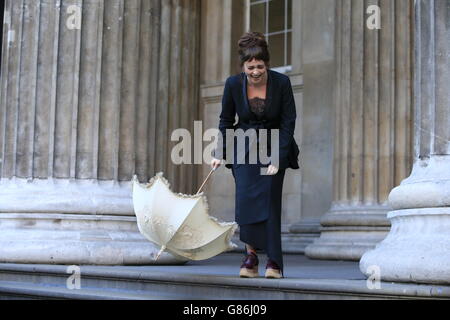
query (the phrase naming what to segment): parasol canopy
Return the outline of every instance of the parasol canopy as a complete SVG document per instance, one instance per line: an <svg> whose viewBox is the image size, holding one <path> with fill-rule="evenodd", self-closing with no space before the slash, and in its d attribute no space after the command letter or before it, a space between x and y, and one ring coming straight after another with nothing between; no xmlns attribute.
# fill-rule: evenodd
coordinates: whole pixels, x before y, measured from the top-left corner
<svg viewBox="0 0 450 320"><path fill-rule="evenodd" d="M133 204L139 230L148 240L161 248L155 260L165 251L191 260L205 260L236 247L230 240L238 225L234 222L228 223L219 221L208 214L208 205L206 197L200 190L211 174L212 170L196 195L189 195L171 192L169 183L163 176L162 172L157 173L147 184L140 184L135 174L133 178Z"/></svg>

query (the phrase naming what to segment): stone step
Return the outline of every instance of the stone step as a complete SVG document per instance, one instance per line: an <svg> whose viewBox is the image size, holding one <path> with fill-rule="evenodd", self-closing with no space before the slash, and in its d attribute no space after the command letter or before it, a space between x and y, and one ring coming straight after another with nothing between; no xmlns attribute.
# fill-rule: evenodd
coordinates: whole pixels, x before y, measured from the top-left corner
<svg viewBox="0 0 450 320"><path fill-rule="evenodd" d="M80 266L81 276L80 289L68 290L67 285L67 279L72 275L67 273L67 266L53 265L0 264L0 297L6 298L10 297L36 299L118 299L179 300L199 300L203 299L226 300L237 300L256 299L260 300L341 299L405 299L450 298L450 287L434 285L402 284L396 283L382 283L380 289L369 289L365 280L355 279L321 279L293 278L276 280L263 278L247 279L242 279L234 275L221 274L221 269L211 269L209 274L192 272L200 269L179 269L174 273L170 266L148 267L127 267Z"/></svg>
<svg viewBox="0 0 450 320"><path fill-rule="evenodd" d="M188 297L172 294L153 293L149 292L118 290L110 290L102 288L87 288L73 289L71 290L66 287L36 283L30 283L14 281L0 281L0 299L25 299L29 300L38 299L53 300L51 299L64 300L68 299L83 300L183 300L188 298Z"/></svg>

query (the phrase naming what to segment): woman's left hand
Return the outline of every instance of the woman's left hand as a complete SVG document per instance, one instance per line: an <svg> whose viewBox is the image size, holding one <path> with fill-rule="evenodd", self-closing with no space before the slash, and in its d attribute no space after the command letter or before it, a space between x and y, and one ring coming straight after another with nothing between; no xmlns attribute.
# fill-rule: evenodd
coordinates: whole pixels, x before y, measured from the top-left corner
<svg viewBox="0 0 450 320"><path fill-rule="evenodd" d="M276 166L272 165L269 165L267 172L267 175L275 175L278 171L279 170Z"/></svg>

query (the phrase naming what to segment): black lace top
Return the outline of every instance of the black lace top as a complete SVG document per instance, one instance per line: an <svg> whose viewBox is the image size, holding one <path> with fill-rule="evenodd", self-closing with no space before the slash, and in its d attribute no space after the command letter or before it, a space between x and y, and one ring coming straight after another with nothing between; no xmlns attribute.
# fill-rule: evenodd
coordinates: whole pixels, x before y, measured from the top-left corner
<svg viewBox="0 0 450 320"><path fill-rule="evenodd" d="M256 97L249 100L249 102L251 111L255 114L258 120L261 120L263 117L263 115L265 107L265 99L259 98L260 97Z"/></svg>

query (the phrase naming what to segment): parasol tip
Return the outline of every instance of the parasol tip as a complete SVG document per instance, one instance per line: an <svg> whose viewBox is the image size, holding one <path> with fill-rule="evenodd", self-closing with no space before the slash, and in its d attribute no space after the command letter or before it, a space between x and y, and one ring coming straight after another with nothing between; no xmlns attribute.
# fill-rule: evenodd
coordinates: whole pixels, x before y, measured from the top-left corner
<svg viewBox="0 0 450 320"><path fill-rule="evenodd" d="M163 252L165 251L166 247L167 246L163 245L158 253L155 258L154 261L157 261Z"/></svg>

